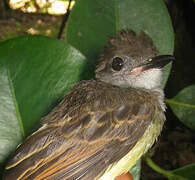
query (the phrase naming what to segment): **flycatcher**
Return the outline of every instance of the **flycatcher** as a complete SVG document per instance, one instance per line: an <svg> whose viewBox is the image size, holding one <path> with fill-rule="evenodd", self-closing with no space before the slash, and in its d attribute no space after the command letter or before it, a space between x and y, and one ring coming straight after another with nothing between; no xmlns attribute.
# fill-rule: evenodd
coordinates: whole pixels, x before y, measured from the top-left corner
<svg viewBox="0 0 195 180"><path fill-rule="evenodd" d="M115 38L110 39L99 59L99 63L96 70L96 80L92 80L82 81L75 85L69 93L64 98L59 105L52 110L49 114L42 119L43 126L37 131L27 138L17 149L12 158L8 163L5 170L4 180L26 179L31 180L35 179L54 180L113 180L118 176L129 171L129 170L136 162L154 143L161 131L165 118L164 113L165 109L163 89L160 88L162 75L161 68L174 59L172 55L162 55L158 56L158 52L154 46L152 40L142 31L138 36L132 31L128 30L126 31L120 31Z"/></svg>

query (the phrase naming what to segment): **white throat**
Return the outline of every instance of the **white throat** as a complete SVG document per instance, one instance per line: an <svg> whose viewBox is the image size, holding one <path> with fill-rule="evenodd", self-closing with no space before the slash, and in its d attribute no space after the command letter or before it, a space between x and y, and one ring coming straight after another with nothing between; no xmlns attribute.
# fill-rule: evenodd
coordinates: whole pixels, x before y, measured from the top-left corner
<svg viewBox="0 0 195 180"><path fill-rule="evenodd" d="M126 79L128 84L132 87L139 88L143 88L151 90L158 89L160 87L162 78L162 71L159 69L149 69L151 70L147 70L143 72L139 75L132 77L133 75L131 77L127 78Z"/></svg>
<svg viewBox="0 0 195 180"><path fill-rule="evenodd" d="M150 90L160 89L161 82L162 78L162 73L161 69L157 69L157 68L155 69L150 69L140 73L139 75L135 75L131 74L132 75L127 75L119 76L111 78L102 78L101 80L108 83L121 87L126 88L130 87L135 88L142 88Z"/></svg>
<svg viewBox="0 0 195 180"><path fill-rule="evenodd" d="M126 75L122 77L118 78L114 78L110 79L110 78L105 79L101 79L105 82L110 83L114 85L119 86L123 88L130 88L128 87L137 88L142 88L150 91L154 93L158 96L159 103L164 111L165 109L164 98L164 94L162 89L161 87L162 73L161 69L153 68L155 69L150 69L143 72L138 75Z"/></svg>

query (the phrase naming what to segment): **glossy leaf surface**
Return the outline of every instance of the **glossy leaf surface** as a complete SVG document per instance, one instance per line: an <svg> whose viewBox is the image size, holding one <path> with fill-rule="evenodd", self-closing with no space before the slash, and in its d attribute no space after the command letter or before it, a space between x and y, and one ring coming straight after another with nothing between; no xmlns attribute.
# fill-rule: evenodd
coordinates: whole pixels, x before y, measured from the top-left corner
<svg viewBox="0 0 195 180"><path fill-rule="evenodd" d="M170 106L173 111L180 121L181 121L187 126L195 130L195 85L194 85L187 87L180 91L175 97L171 99L167 99L166 101Z"/></svg>
<svg viewBox="0 0 195 180"><path fill-rule="evenodd" d="M25 135L29 134L34 127L38 127L40 119L44 114L48 113L49 109L55 105L64 95L69 89L71 85L80 80L83 76L83 69L86 64L86 60L85 57L72 47L65 43L61 41L56 40L41 36L27 36L13 39L5 42L0 45L0 63L3 63L9 69L11 81L13 82L13 88L15 92L16 98L19 108L21 114L21 118L23 123Z"/></svg>
<svg viewBox="0 0 195 180"><path fill-rule="evenodd" d="M14 149L15 149L18 144L22 139L22 128L24 127L20 127L20 115L18 111L17 104L14 93L12 87L13 86L9 76L9 72L6 68L1 65L0 66L0 163L2 163L8 156L12 151Z"/></svg>

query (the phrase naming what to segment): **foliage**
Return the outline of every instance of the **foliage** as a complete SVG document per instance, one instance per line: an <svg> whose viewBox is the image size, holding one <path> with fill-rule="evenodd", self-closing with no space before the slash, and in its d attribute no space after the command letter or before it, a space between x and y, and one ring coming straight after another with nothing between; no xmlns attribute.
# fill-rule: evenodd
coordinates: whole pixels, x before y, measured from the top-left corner
<svg viewBox="0 0 195 180"><path fill-rule="evenodd" d="M195 119L194 121L195 113L195 85L191 85L191 86L185 88L177 94L174 98L170 99L166 99L166 103L170 105L171 108L180 121L181 121L187 126L195 130Z"/></svg>
<svg viewBox="0 0 195 180"><path fill-rule="evenodd" d="M61 41L56 40L41 36L26 36L10 40L5 42L0 45L1 58L1 62L10 72L10 79L13 83L13 86L20 113L22 120L22 125L21 129L24 129L24 136L28 135L39 123L40 118L52 107L56 104L57 100L61 98L69 89L71 85L80 80L82 71L86 61L85 57L79 52L75 49L69 45Z"/></svg>
<svg viewBox="0 0 195 180"><path fill-rule="evenodd" d="M23 128L20 128L21 118L20 119L20 114L18 111L18 107L13 88L13 85L10 79L10 75L8 69L4 67L0 66L0 113L0 142L0 162L3 162L7 156L7 154L10 154L22 140Z"/></svg>
<svg viewBox="0 0 195 180"><path fill-rule="evenodd" d="M181 167L183 168L176 169L172 171L168 171L161 168L152 161L148 155L147 153L145 157L144 156L146 163L147 161L147 163L152 169L168 178L170 180L194 180L195 174L195 164L192 164L187 166Z"/></svg>
<svg viewBox="0 0 195 180"><path fill-rule="evenodd" d="M93 77L93 71L96 64L98 55L110 36L114 36L119 29L132 29L138 33L142 30L151 37L160 54L173 54L173 43L174 37L170 19L168 15L167 10L162 0L136 0L125 0L121 1L113 0L86 0L84 1L77 1L73 9L66 29L67 35L67 43L56 40L40 36L29 36L21 37L6 41L0 44L0 86L0 132L5 135L0 134L0 143L1 147L0 162L1 164L15 148L22 138L28 135L33 130L38 127L40 118L56 105L73 84L80 80ZM172 99L166 101L168 103L179 118L186 124L194 127L193 117L194 113L194 85L182 91ZM164 70L163 85L165 85L171 66L167 66ZM139 180L140 162L133 171L135 172L134 178ZM184 169L173 171L178 175L183 176ZM177 108L178 104L184 106ZM195 169L193 165L189 168ZM15 128L13 133L13 126Z"/></svg>
<svg viewBox="0 0 195 180"><path fill-rule="evenodd" d="M184 167L173 170L172 173L176 174L177 175L181 176L189 180L193 180L195 176L195 164L191 164L191 165L184 166ZM174 180L172 177L171 180Z"/></svg>

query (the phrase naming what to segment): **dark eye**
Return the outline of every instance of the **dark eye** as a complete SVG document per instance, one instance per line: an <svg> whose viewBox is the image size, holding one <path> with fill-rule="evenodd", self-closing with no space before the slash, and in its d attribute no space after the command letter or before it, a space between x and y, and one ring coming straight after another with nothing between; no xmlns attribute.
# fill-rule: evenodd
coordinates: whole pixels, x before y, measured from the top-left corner
<svg viewBox="0 0 195 180"><path fill-rule="evenodd" d="M112 69L116 71L120 71L122 68L124 64L123 60L121 60L123 59L119 57L115 57L113 60L112 65Z"/></svg>

